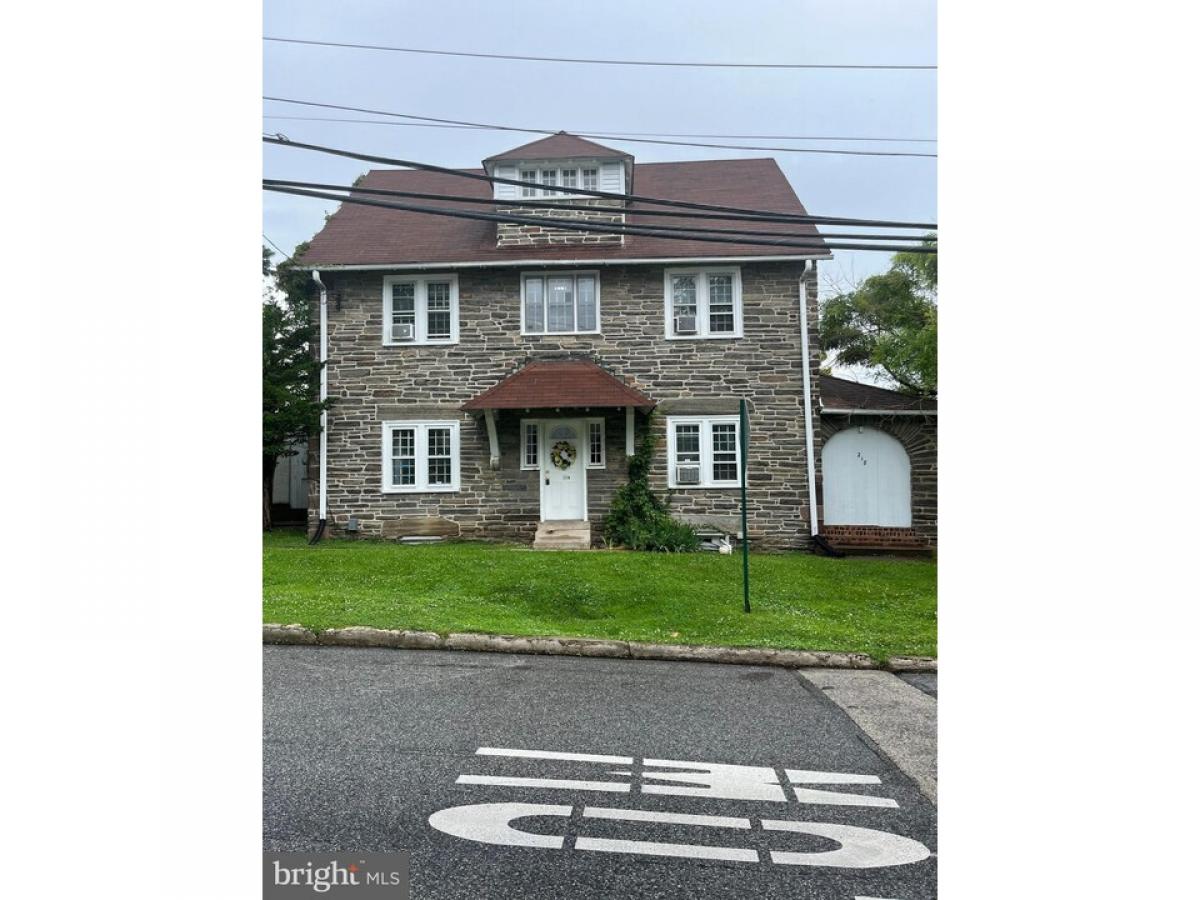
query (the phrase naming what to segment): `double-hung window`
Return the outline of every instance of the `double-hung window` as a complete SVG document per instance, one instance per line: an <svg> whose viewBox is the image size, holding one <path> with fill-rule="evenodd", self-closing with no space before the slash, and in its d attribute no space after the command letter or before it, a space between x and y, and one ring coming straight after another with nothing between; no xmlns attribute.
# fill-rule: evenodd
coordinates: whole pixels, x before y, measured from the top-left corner
<svg viewBox="0 0 1200 900"><path fill-rule="evenodd" d="M401 422L384 422L382 438L382 489L384 493L454 492L459 490L459 423L455 421Z"/></svg>
<svg viewBox="0 0 1200 900"><path fill-rule="evenodd" d="M600 332L599 315L599 280L597 272L572 272L524 273L521 278L522 334L551 334L596 333Z"/></svg>
<svg viewBox="0 0 1200 900"><path fill-rule="evenodd" d="M457 277L453 275L436 276L388 276L383 279L383 341L385 345L450 344L458 342L458 290Z"/></svg>
<svg viewBox="0 0 1200 900"><path fill-rule="evenodd" d="M688 268L666 270L664 287L665 298L666 336L670 339L738 338L742 336L742 296L739 268Z"/></svg>
<svg viewBox="0 0 1200 900"><path fill-rule="evenodd" d="M701 417L684 416L680 417L668 417L668 483L670 488L714 487L738 487L740 483L740 445L738 416Z"/></svg>

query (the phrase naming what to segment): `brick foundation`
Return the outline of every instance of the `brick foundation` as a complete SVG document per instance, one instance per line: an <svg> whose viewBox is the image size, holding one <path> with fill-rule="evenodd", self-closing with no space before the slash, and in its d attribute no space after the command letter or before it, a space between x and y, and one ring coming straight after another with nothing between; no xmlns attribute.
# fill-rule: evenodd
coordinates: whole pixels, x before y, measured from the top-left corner
<svg viewBox="0 0 1200 900"><path fill-rule="evenodd" d="M842 551L864 550L887 551L922 551L928 549L929 545L913 528L860 525L828 525L823 527L823 532L831 544Z"/></svg>

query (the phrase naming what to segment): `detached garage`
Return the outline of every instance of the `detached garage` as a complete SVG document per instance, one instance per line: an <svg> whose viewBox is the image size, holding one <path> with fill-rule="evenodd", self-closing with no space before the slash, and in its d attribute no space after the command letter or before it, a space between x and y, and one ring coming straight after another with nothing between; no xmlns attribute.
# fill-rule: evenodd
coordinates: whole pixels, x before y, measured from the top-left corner
<svg viewBox="0 0 1200 900"><path fill-rule="evenodd" d="M937 414L936 401L922 400L894 391L823 375L820 380L822 449L820 463L821 529L830 543L841 550L872 552L924 551L936 546L937 517L936 476Z"/></svg>

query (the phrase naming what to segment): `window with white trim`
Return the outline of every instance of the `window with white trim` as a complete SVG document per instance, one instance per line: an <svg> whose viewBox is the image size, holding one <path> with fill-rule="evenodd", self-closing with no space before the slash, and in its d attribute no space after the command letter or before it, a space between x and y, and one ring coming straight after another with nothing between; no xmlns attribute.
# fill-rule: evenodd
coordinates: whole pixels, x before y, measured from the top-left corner
<svg viewBox="0 0 1200 900"><path fill-rule="evenodd" d="M668 487L681 489L692 488L736 487L740 485L740 451L739 420L737 416L703 417L688 416L684 417L668 417Z"/></svg>
<svg viewBox="0 0 1200 900"><path fill-rule="evenodd" d="M703 268L667 269L664 277L666 336L670 339L703 339L740 338L742 334L742 299L740 269L735 268Z"/></svg>
<svg viewBox="0 0 1200 900"><path fill-rule="evenodd" d="M540 465L540 424L535 421L522 421L522 469L537 469Z"/></svg>
<svg viewBox="0 0 1200 900"><path fill-rule="evenodd" d="M599 278L596 272L551 272L547 273L524 273L521 278L522 334L551 334L596 333L600 332L599 317Z"/></svg>
<svg viewBox="0 0 1200 900"><path fill-rule="evenodd" d="M605 468L605 432L603 419L588 420L588 453L587 468Z"/></svg>
<svg viewBox="0 0 1200 900"><path fill-rule="evenodd" d="M585 166L521 168L518 174L519 180L524 183L519 188L520 198L553 197L561 198L574 195L578 189L598 190L600 166L594 165Z"/></svg>
<svg viewBox="0 0 1200 900"><path fill-rule="evenodd" d="M383 279L383 344L390 345L452 344L458 342L458 284L456 275L431 275L427 276L388 276Z"/></svg>
<svg viewBox="0 0 1200 900"><path fill-rule="evenodd" d="M382 432L382 489L384 493L454 492L459 490L460 479L459 448L459 423L454 421L384 422Z"/></svg>
<svg viewBox="0 0 1200 900"><path fill-rule="evenodd" d="M541 463L540 451L544 438L544 429L561 423L561 419L532 419L521 421L521 468L525 470L539 469ZM602 417L585 419L587 440L580 452L585 454L584 461L587 469L602 469L606 467L605 437L605 421Z"/></svg>

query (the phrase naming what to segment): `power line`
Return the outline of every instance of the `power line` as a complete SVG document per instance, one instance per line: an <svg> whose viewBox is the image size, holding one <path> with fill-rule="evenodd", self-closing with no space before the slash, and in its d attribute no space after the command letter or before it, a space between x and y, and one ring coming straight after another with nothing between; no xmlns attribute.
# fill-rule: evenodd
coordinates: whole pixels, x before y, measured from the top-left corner
<svg viewBox="0 0 1200 900"><path fill-rule="evenodd" d="M865 227L889 227L930 231L938 229L936 224L859 219L801 214L774 213L744 208L579 188L572 188L573 192L578 195L710 212L737 213L772 221L815 224L850 225ZM493 176L414 161L361 153L294 141L282 135L262 135L263 142L309 150L369 162L400 166L478 181L528 187L541 184ZM547 185L554 188L558 185Z"/></svg>
<svg viewBox="0 0 1200 900"><path fill-rule="evenodd" d="M566 58L456 51L312 40L264 36L263 41L301 45L458 57L510 60L529 62L546 62L597 65L656 67L757 69L780 69L789 70L804 69L827 70L937 70L935 65L871 64L768 63L622 60L589 58Z"/></svg>
<svg viewBox="0 0 1200 900"><path fill-rule="evenodd" d="M273 248L288 260L294 262L289 254L286 253L273 242L264 232L262 236L268 243Z"/></svg>
<svg viewBox="0 0 1200 900"><path fill-rule="evenodd" d="M832 136L818 135L808 136L778 135L635 132L606 130L608 134L618 137L647 137L692 138L765 140L793 140L797 141L820 140L847 142L920 143L937 143L937 139L896 138L865 136ZM334 117L271 115L263 115L264 119L383 125L397 127L418 127L463 130L492 130L490 126L476 125L458 125L434 123L402 122ZM571 134L582 134L585 129L564 129Z"/></svg>
<svg viewBox="0 0 1200 900"><path fill-rule="evenodd" d="M784 152L851 156L936 158L938 154L907 151L850 150L826 148L807 148L686 141L654 138L622 137L612 134L584 132L574 132L575 137L659 145L768 152ZM264 100L291 104L384 116L427 122L499 131L549 135L561 133L557 130L519 127L400 113L372 109L267 96L262 96Z"/></svg>
<svg viewBox="0 0 1200 900"><path fill-rule="evenodd" d="M293 187L316 190L349 191L355 193L459 203L513 206L515 201L453 195L433 194L333 184L274 179L263 179L263 185ZM823 237L838 240L881 240L900 241L919 240L912 235L839 233L835 234L795 234L749 230L704 228L687 225L660 224L646 227L652 227L674 231L712 234L809 238ZM652 212L626 208L608 208L615 212L626 212L641 216L678 216L694 221L731 218L712 214L673 212ZM552 201L552 206L543 207L554 210L595 212L606 210L601 207L567 204ZM549 218L545 221L562 221ZM531 205L517 203L520 207Z"/></svg>
<svg viewBox="0 0 1200 900"><path fill-rule="evenodd" d="M263 188L268 191L416 213L475 220L542 226L550 225L565 230L611 234L627 234L634 236L724 244L787 247L816 250L829 249L850 249L898 252L936 253L936 249L926 244L904 245L883 245L827 242L819 240L803 241L787 238L727 238L705 235L694 235L638 226L601 224L551 219L542 217L478 212L445 208L416 206L279 186L274 186L264 183Z"/></svg>

